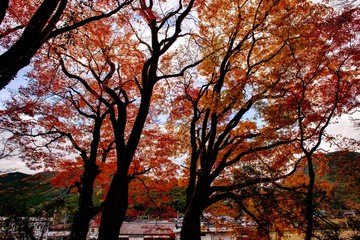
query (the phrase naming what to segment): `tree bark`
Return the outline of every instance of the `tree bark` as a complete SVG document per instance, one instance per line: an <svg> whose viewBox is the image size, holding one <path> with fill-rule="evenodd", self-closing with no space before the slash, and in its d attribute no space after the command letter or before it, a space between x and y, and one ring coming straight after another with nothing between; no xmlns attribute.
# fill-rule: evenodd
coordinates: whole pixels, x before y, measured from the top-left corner
<svg viewBox="0 0 360 240"><path fill-rule="evenodd" d="M198 204L194 203L194 201L190 201L190 205L185 213L183 220L180 239L183 240L200 240L201 238L201 229L200 222L201 212L197 206Z"/></svg>
<svg viewBox="0 0 360 240"><path fill-rule="evenodd" d="M307 193L305 201L306 206L305 207L305 217L306 225L305 240L311 240L313 234L314 216L313 218L314 213L313 196L315 181L315 174L312 159L311 155L307 157L308 161L309 179L309 184Z"/></svg>
<svg viewBox="0 0 360 240"><path fill-rule="evenodd" d="M209 183L206 181L207 177L199 177L199 178L189 202L187 205L187 208L183 220L180 240L201 240L201 223L200 219L203 211L206 207L206 203L209 196L208 195Z"/></svg>
<svg viewBox="0 0 360 240"><path fill-rule="evenodd" d="M98 240L114 240L118 239L119 232L122 224L125 217L128 205L128 181L127 176L125 179L118 174L116 174L112 181L105 201L100 224L99 235Z"/></svg>
<svg viewBox="0 0 360 240"><path fill-rule="evenodd" d="M99 233L99 240L117 240L121 226L126 215L128 204L128 186L130 179L128 173L130 165L138 145L143 129L149 110L153 88L155 81L150 81L146 89L143 90L142 97L137 116L128 141L126 147L125 145L123 127L118 128L125 125L126 118L118 118L121 120L112 122L115 134L117 157L117 170L112 180L108 193L104 202L104 206L101 219Z"/></svg>
<svg viewBox="0 0 360 240"><path fill-rule="evenodd" d="M100 211L95 211L92 198L93 196L93 188L95 179L99 172L97 166L93 166L93 170L85 171L82 179L82 183L80 193L78 210L74 218L71 228L70 236L70 240L86 240L87 235L89 228L91 219Z"/></svg>
<svg viewBox="0 0 360 240"><path fill-rule="evenodd" d="M9 0L0 0L0 25L5 16L6 12L7 9L9 4Z"/></svg>
<svg viewBox="0 0 360 240"><path fill-rule="evenodd" d="M85 206L81 206L78 213L75 215L74 220L71 227L70 238L68 239L73 240L86 240L86 239L90 224L90 220L93 218L90 215L85 213L86 209L89 211L90 210L89 208Z"/></svg>

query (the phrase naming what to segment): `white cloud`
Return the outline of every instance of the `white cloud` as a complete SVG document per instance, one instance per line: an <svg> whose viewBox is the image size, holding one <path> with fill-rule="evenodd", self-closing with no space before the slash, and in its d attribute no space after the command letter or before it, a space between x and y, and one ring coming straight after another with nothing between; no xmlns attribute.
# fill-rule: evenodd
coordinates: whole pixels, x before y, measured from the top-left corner
<svg viewBox="0 0 360 240"><path fill-rule="evenodd" d="M335 119L335 122L330 125L329 126L327 130L329 133L334 134L340 134L345 137L354 139L359 140L360 140L360 129L356 128L352 119L356 118L360 118L360 113L355 113L357 114L348 115L344 115L340 117Z"/></svg>
<svg viewBox="0 0 360 240"><path fill-rule="evenodd" d="M41 170L39 170L35 171L28 168L24 162L22 162L19 158L15 157L11 157L10 159L0 159L0 173L5 172L21 172L29 174L34 174L38 172L41 172Z"/></svg>

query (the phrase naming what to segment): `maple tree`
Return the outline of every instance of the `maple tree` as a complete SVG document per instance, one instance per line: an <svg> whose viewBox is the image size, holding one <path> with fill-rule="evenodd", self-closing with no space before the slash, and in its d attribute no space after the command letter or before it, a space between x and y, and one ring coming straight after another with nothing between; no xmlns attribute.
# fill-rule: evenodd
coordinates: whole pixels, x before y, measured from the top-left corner
<svg viewBox="0 0 360 240"><path fill-rule="evenodd" d="M187 205L181 233L181 239L200 239L200 215L206 208L219 201L226 199L233 199L241 206L253 193L249 189L272 184L296 171L298 164L306 158L309 169L305 212L307 240L313 234L313 209L315 178L311 159L323 139L326 128L333 117L357 106L356 98L359 89L356 62L358 55L355 33L344 29L356 30L356 9L338 16L329 8L300 1L275 1L233 2L229 4L221 1L213 2L205 2L199 9L199 23L200 33L203 39L199 46L205 54L214 53L201 64L197 75L193 74L183 83L184 96L180 96L173 116L182 116L182 120L177 119L174 124L183 124L189 128L189 148L188 170ZM347 15L342 22L337 21ZM305 158L298 157L302 152Z"/></svg>
<svg viewBox="0 0 360 240"><path fill-rule="evenodd" d="M168 65L173 57L165 55L178 38L187 35L179 33L182 31L182 24L192 8L194 0L188 2L184 7L180 1L178 6L172 6L164 13L162 8L167 6L157 6L151 1L147 2L141 1L134 7L143 18L142 24L148 28L149 34L148 40L137 33L136 36L140 43L145 45L148 55L144 60L138 76L135 76L136 89L140 94L140 99L136 114L127 139L125 137L125 127L127 126L126 107L130 105L131 101L123 88L118 96L107 88L105 89L117 104L117 108L112 111L110 119L113 125L116 142L117 158L117 169L114 175L107 195L104 202L104 206L101 219L99 233L99 239L116 239L126 212L128 204L128 196L129 168L139 143L150 107L153 93L156 89L156 84L161 80L177 76L182 76L186 70L196 63L184 66L174 73L169 72Z"/></svg>
<svg viewBox="0 0 360 240"><path fill-rule="evenodd" d="M331 18L325 18L323 22L319 21L319 35L314 38L308 38L311 44L306 45L302 44L300 48L296 46L298 41L303 44L303 40L296 40L291 43L291 59L295 62L292 68L288 69L288 97L286 102L287 106L292 106L296 123L299 147L306 160L309 179L305 201L305 218L306 224L305 239L309 240L313 236L315 203L314 202L315 180L316 176L314 168L314 155L318 149L322 141L326 139L326 129L329 125L333 117L342 113L350 111L357 106L356 96L359 94L359 78L357 71L356 63L358 58L358 44L356 41L356 34L349 29L353 29L356 32L358 28L357 21L359 9L351 9ZM331 43L325 45L323 39L325 39ZM312 58L307 58L310 53Z"/></svg>
<svg viewBox="0 0 360 240"><path fill-rule="evenodd" d="M103 209L100 226L100 239L116 239L127 209L129 182L135 177L154 169L157 161L160 166L165 167L165 163L170 161L165 157L168 153L160 147L148 146L152 142L162 146L169 143L169 137L157 138L160 134L150 131L152 127L149 121L144 128L148 114L156 116L161 110L157 107L151 108L151 100L161 99L167 86L156 84L161 80L183 75L185 71L197 63L185 65L174 71L168 68L176 53L171 47L179 37L186 38L187 34L179 34L182 30L182 23L192 8L193 1L188 2L185 7L181 4L177 6L167 5L165 1L162 6L141 1L131 5L133 10L125 13L119 17L108 18L79 28L67 39L62 39L52 45L49 51L41 50L34 62L34 69L28 75L34 82L33 88L22 88L24 106L14 97L9 103L13 108L8 108L6 114L18 113L19 115L8 118L8 128L14 127L19 132L32 133L25 137L23 133L20 141L35 143L38 150L37 141L32 138L36 135L46 138L53 132L57 135L44 144L45 149L57 149L59 153L75 151L67 147L61 147L61 143L65 144L69 141L61 140L62 136L68 137L74 148L80 152L80 156L72 166L65 162L61 165L54 161L55 156L50 150L47 154L40 150L28 151L27 157L28 163L35 167L38 158L40 166L61 167L68 166L68 175L62 175L69 179L79 179L78 189L80 194L79 203L79 219L85 227L77 227L84 234L91 216L97 212L91 198L95 179L106 167L100 167L98 161L110 153L114 160L111 183L107 190L101 209ZM144 148L136 151L144 135L153 136L152 139L146 138ZM143 25L149 28L150 42L142 31ZM82 239L83 235L71 236L75 239ZM88 183L85 196L84 180ZM75 137L81 139L80 143L75 142ZM154 150L157 157L150 157ZM48 56L46 64L41 60ZM44 128L49 132L39 133ZM82 201L86 203L85 207L81 208ZM19 120L16 124L11 118ZM70 45L66 44L68 40L72 41ZM34 135L33 129L39 129ZM35 127L38 123L42 127ZM66 129L60 131L61 126ZM22 144L28 148L29 144ZM29 115L32 120L26 119ZM76 129L82 128L83 132ZM142 150L146 155L141 155ZM172 171L171 167L166 167Z"/></svg>
<svg viewBox="0 0 360 240"><path fill-rule="evenodd" d="M49 164L48 167L62 171L53 182L57 185L66 186L74 184L80 194L78 210L72 224L71 239L85 239L87 234L90 220L102 210L102 206L93 206L94 182L96 181L105 196L107 191L103 185L111 181L110 175L114 173L117 165L110 162L116 158L114 151L115 144L112 130L109 119L110 112L105 104L110 102L105 100L100 91L94 91L96 84L86 90L89 85L98 81L95 77L88 78L86 74L80 76L81 72L71 73L66 69L79 63L75 59L80 58L89 53L90 57L89 62L93 61L101 62L92 55L88 41L86 45L76 44L77 53L73 52L71 56L73 61L69 60L65 61L65 57L58 59L57 52L55 59L49 61L54 65L58 65L59 69L48 68L47 72L41 61L29 75L33 78L28 87L20 89L21 95L14 95L13 99L9 100L7 109L2 112L2 121L4 126L15 133L14 140L18 140L26 154L23 159L34 169L39 163L39 167ZM147 172L150 167L156 172L156 161L162 168L169 162L166 158L166 153L155 145L161 146L171 141L169 134L159 139L160 134L148 128L145 135L149 137L140 146L147 155L141 155L138 151L132 162L128 173L129 180L138 174ZM65 150L68 154L74 152L76 149L81 155L74 161L58 161ZM122 64L132 60L128 54L123 56ZM133 117L130 111L126 120L129 125ZM105 26L98 23L94 28L100 27L103 34ZM134 73L124 71L122 77ZM139 50L133 49L135 58ZM66 145L70 140L72 149ZM53 150L60 151L57 157ZM40 129L36 134L33 129ZM132 82L128 83L130 91ZM149 157L156 154L157 158ZM94 29L88 26L90 32ZM58 81L51 81L56 77ZM151 148L146 144L153 144ZM120 46L113 44L114 48ZM80 51L80 46L85 47ZM124 49L129 52L129 47ZM77 38L81 41L85 38ZM88 69L94 70L88 65ZM33 142L36 146L30 146ZM88 35L89 39L93 35ZM64 57L68 53L64 52ZM68 141L63 140L68 137ZM116 51L115 48L110 49Z"/></svg>
<svg viewBox="0 0 360 240"><path fill-rule="evenodd" d="M190 129L191 156L189 160L189 176L187 192L187 207L184 218L181 234L181 239L200 239L200 214L208 207L217 202L227 198L233 198L237 199L246 198L246 194L238 196L234 191L239 188L243 189L279 178L284 169L284 164L286 151L279 148L282 144L291 143L292 139L278 131L282 126L276 125L258 126L256 121L246 120L246 114L258 104L270 97L275 99L281 97L282 93L274 93L270 90L279 84L281 69L275 67L266 77L262 71L269 64L281 66L282 56L286 54L286 41L295 36L289 35L282 36L271 24L267 20L281 21L275 16L279 11L276 7L277 3L259 1L254 3L247 2L242 5L238 3L228 4L221 2L213 3L207 2L199 13L201 34L211 38L204 40L204 51L213 51L214 55L204 61L200 69L200 76L207 78L206 83L197 88L198 83L185 83L185 102L178 103L193 111L192 117L189 123ZM252 169L260 168L256 175L246 172L247 165ZM273 161L261 163L261 159L266 156L270 157L270 148ZM243 178L233 179L236 174L243 175ZM268 51L264 52L263 46L267 46ZM221 30L214 25L221 25ZM209 14L216 17L208 18ZM252 168L251 164L259 165Z"/></svg>
<svg viewBox="0 0 360 240"><path fill-rule="evenodd" d="M95 183L102 188L106 181L111 181L106 176L113 173L112 169L107 166L115 157L115 145L109 121L109 111L104 103L100 100L102 92L93 92L91 87L87 89L90 83L96 89L96 78L103 70L95 71L92 77L85 73L93 66L82 66L78 60L82 58L87 59L89 64L100 64L106 52L95 53L94 49L102 46L104 38L110 36L105 34L105 29L109 30L112 25L105 21L101 24L92 25L79 29L77 38L72 38L74 48L66 48L62 42L52 48L52 52L45 65L43 61L47 53L40 51L38 55L45 54L35 58L34 68L28 75L31 79L28 87L21 88L20 95L14 95L12 100L8 101L8 108L3 113L3 118L9 116L7 127L17 133L16 139L23 148L25 161L34 169L37 165L53 168L62 171L53 182L57 185L65 186L74 185L79 193L79 205L72 224L71 239L85 239L87 234L90 220L102 210L102 205L97 206L93 204L94 187ZM64 153L70 155L77 151L80 155L73 161L59 161ZM78 69L73 74L68 69ZM131 60L128 54L126 59ZM103 35L98 35L100 31ZM57 81L53 81L56 77Z"/></svg>
<svg viewBox="0 0 360 240"><path fill-rule="evenodd" d="M306 207L306 198L308 190L309 180L309 172L305 156L296 172L287 178L265 188L261 189L253 189L258 192L243 203L242 209L251 215L252 219L258 224L260 233L263 239L270 237L272 233L277 238L283 237L285 230L295 234L305 237L306 229L307 228L305 211ZM341 225L333 219L335 214L343 214L337 210L337 205L346 199L348 206L340 205L344 209L356 209L358 206L358 198L356 192L356 181L348 171L350 166L355 169L353 173L356 177L356 166L358 153L344 152L325 153L320 151L312 156L316 178L313 190L313 212L314 220L313 224L315 231L312 236L319 239L339 239L342 229ZM346 179L347 183L343 183L341 179ZM339 190L343 196L338 194Z"/></svg>
<svg viewBox="0 0 360 240"><path fill-rule="evenodd" d="M113 15L132 2L132 0L118 1L116 0L91 2L87 3L83 1L55 0L31 1L16 1L2 0L0 8L0 42L2 49L2 53L0 56L0 90L4 88L15 76L19 70L28 65L35 54L43 45L51 39L57 38L58 36L69 39L73 31L84 25ZM70 44L69 40L66 44Z"/></svg>
<svg viewBox="0 0 360 240"><path fill-rule="evenodd" d="M80 95L81 86L76 86L71 80L59 81L57 85L46 81L54 75L47 75L47 78L42 78L43 81L30 81L29 86L19 90L22 95L15 95L8 102L7 110L2 111L2 125L13 132L12 141L16 141L22 150L24 161L32 168L43 167L62 171L57 177L57 186L69 186L74 185L79 193L79 205L72 224L71 239L85 239L89 228L89 221L101 211L101 207L93 204L93 191L95 179L103 169L102 165L113 149L113 141L104 123L108 113L100 103L86 96ZM79 152L79 156L72 162L66 154L71 155ZM35 70L32 76L36 76Z"/></svg>
<svg viewBox="0 0 360 240"><path fill-rule="evenodd" d="M313 234L315 208L318 202L316 186L328 186L317 180L313 162L318 157L317 150L323 140L334 140L326 135L326 129L333 117L349 111L358 106L359 85L356 62L359 57L356 37L358 9L348 9L339 15L325 6L290 0L276 1L180 1L176 4L165 1L140 1L113 2L118 8L129 4L128 11L115 15L100 14L96 23L81 24L74 19L74 25L49 31L56 32L76 26L76 30L61 38L52 38L47 49L39 47L50 38L44 38L27 61L33 57L33 70L28 73L29 86L24 88L8 102L8 108L0 113L3 127L15 133L12 139L23 146L24 158L30 166L65 170L54 180L54 184L74 185L80 194L78 212L73 225L71 239L84 239L91 218L102 210L99 239L116 239L126 213L140 212L155 206L156 210L173 211L172 207L158 205L172 200L167 193L177 185L175 179L168 179L166 174L178 171L168 157L189 153L184 169L186 189L186 207L181 234L181 239L200 239L200 217L203 211L223 212L229 199L258 223L261 236L268 236L270 230L269 219L274 218L280 233L290 221L280 210L296 203L297 212L290 218L306 222L306 238L310 239ZM192 10L196 10L196 31L184 28ZM172 109L170 130L164 127L167 109ZM92 200L93 194L99 194L103 203L97 207ZM283 179L293 175L303 181L290 183ZM65 154L80 153L74 160L65 160ZM289 192L288 198L280 198L285 187ZM299 166L307 167L308 174L298 171ZM177 96L176 101L168 103L169 95ZM28 27L37 13L34 7ZM105 6L107 2L97 1L100 6ZM297 200L301 195L305 205ZM159 196L158 202L154 202L153 196ZM307 213L300 217L301 208ZM302 192L291 191L300 187ZM189 70L200 63L196 70ZM91 14L83 9L89 18Z"/></svg>

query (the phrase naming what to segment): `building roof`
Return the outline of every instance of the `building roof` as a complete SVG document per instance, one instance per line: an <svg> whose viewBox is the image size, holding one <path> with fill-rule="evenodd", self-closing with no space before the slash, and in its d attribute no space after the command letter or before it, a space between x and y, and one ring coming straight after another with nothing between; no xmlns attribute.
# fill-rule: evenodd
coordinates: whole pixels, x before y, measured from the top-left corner
<svg viewBox="0 0 360 240"><path fill-rule="evenodd" d="M120 235L167 235L172 234L175 226L175 223L171 222L157 222L153 221L155 222L124 222L121 227L120 231Z"/></svg>

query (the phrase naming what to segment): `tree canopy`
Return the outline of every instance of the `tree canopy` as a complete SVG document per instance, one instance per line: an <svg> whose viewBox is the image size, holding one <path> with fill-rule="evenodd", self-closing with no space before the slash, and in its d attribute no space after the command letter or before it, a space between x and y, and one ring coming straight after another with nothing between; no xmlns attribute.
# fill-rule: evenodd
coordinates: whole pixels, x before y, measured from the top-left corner
<svg viewBox="0 0 360 240"><path fill-rule="evenodd" d="M200 239L201 231L200 218L205 211L217 212L235 206L258 224L261 237L269 236L272 227L268 219L276 219L276 231L280 232L291 225L303 225L301 229L309 240L314 234L314 224L322 220L314 215L332 190L331 181L323 180L321 171L326 165L327 159L319 149L323 142L336 142L340 139L327 133L327 127L335 117L355 111L359 106L359 8L351 5L341 12L321 4L297 0L215 1L208 0L148 1L49 1L29 1L23 9L30 8L28 12L14 12L21 7L17 1L7 2L0 11L1 29L1 43L5 51L0 57L0 89L4 87L20 68L32 62L28 85L15 91L0 114L1 128L12 133L9 142L18 145L23 159L32 168L49 168L61 171L53 183L57 185L68 185L79 193L77 216L73 223L71 239L85 239L90 219L101 212L99 239L116 239L126 213L145 212L166 216L174 215L174 206L185 211L180 239ZM174 197L186 188L184 202L174 202ZM286 214L286 210L294 204L295 214ZM100 195L100 203L92 201L95 194Z"/></svg>

